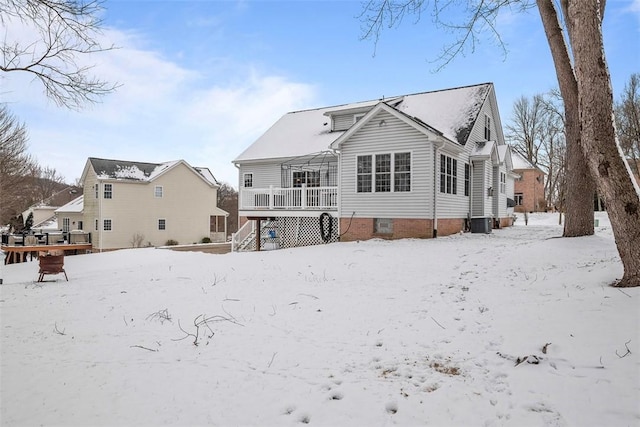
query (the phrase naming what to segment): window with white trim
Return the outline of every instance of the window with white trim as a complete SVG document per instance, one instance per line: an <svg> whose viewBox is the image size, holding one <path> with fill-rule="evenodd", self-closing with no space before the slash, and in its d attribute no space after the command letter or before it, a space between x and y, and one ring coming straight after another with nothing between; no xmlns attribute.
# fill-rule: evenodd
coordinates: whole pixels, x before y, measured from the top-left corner
<svg viewBox="0 0 640 427"><path fill-rule="evenodd" d="M95 198L98 199L99 197L99 185L97 182L95 185Z"/></svg>
<svg viewBox="0 0 640 427"><path fill-rule="evenodd" d="M464 180L465 178L464 185L464 195L469 197L470 193L470 164L466 163L465 164L465 175Z"/></svg>
<svg viewBox="0 0 640 427"><path fill-rule="evenodd" d="M357 176L356 191L360 193L365 192L407 192L411 191L411 152L402 152L400 153L387 153L372 155L367 155L357 156Z"/></svg>
<svg viewBox="0 0 640 427"><path fill-rule="evenodd" d="M372 192L372 155L365 155L363 156L357 156L357 193L368 192Z"/></svg>
<svg viewBox="0 0 640 427"><path fill-rule="evenodd" d="M302 187L303 183L308 187L320 187L320 170L308 170L306 171L294 171L292 176L293 180L293 187L296 188Z"/></svg>
<svg viewBox="0 0 640 427"><path fill-rule="evenodd" d="M103 195L104 199L112 199L113 193L113 185L111 184L105 183L104 186L104 191Z"/></svg>
<svg viewBox="0 0 640 427"><path fill-rule="evenodd" d="M516 204L516 206L520 206L523 205L523 194L521 193L516 193L514 196L514 200Z"/></svg>
<svg viewBox="0 0 640 427"><path fill-rule="evenodd" d="M158 219L158 230L166 230L166 219Z"/></svg>
<svg viewBox="0 0 640 427"><path fill-rule="evenodd" d="M62 231L65 232L69 232L70 230L70 218L66 217L64 217L62 222L63 224Z"/></svg>
<svg viewBox="0 0 640 427"><path fill-rule="evenodd" d="M163 196L163 186L155 186L154 189L154 196L157 198L162 198Z"/></svg>
<svg viewBox="0 0 640 427"><path fill-rule="evenodd" d="M98 231L99 229L99 220L97 219L95 219L95 231Z"/></svg>
<svg viewBox="0 0 640 427"><path fill-rule="evenodd" d="M106 231L112 231L112 220L110 219L104 219L103 222L103 230Z"/></svg>
<svg viewBox="0 0 640 427"><path fill-rule="evenodd" d="M248 188L254 187L253 186L253 174L251 173L244 173L243 176L243 187Z"/></svg>
<svg viewBox="0 0 640 427"><path fill-rule="evenodd" d="M394 192L409 192L411 188L411 154L407 152L403 153L394 153Z"/></svg>
<svg viewBox="0 0 640 427"><path fill-rule="evenodd" d="M485 118L484 133L485 140L490 141L491 139L491 120L490 116L485 114Z"/></svg>
<svg viewBox="0 0 640 427"><path fill-rule="evenodd" d="M457 160L451 157L441 154L440 159L440 192L450 194L457 194Z"/></svg>
<svg viewBox="0 0 640 427"><path fill-rule="evenodd" d="M380 154L375 156L375 192L391 192L391 154Z"/></svg>
<svg viewBox="0 0 640 427"><path fill-rule="evenodd" d="M506 193L506 174L501 172L500 175L500 188L499 186L500 193Z"/></svg>

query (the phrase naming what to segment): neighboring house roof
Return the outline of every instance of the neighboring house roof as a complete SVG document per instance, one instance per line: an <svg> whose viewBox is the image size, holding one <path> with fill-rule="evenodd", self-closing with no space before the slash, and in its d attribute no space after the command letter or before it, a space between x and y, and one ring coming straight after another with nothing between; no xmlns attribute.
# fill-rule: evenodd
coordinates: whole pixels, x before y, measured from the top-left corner
<svg viewBox="0 0 640 427"><path fill-rule="evenodd" d="M331 131L331 122L330 115L351 112L366 111L383 105L396 111L420 126L443 136L450 141L464 145L487 97L493 88L491 83L476 85L401 96L387 99L368 101L303 111L291 112L283 116L250 146L235 159L235 163L258 160L297 157L325 151L346 131Z"/></svg>
<svg viewBox="0 0 640 427"><path fill-rule="evenodd" d="M542 170L534 165L518 152L512 149L512 161L514 170L535 169L539 170L540 172L545 173Z"/></svg>
<svg viewBox="0 0 640 427"><path fill-rule="evenodd" d="M55 210L55 213L82 213L83 209L83 196L80 196L75 199L61 207Z"/></svg>
<svg viewBox="0 0 640 427"><path fill-rule="evenodd" d="M219 185L215 178L207 168L198 168L190 166L185 160L178 160L160 163L152 163L94 158L89 158L88 162L92 167L99 179L138 182L150 182L154 180L179 164L183 164L193 171L210 185L215 186ZM83 180L86 170L82 178Z"/></svg>

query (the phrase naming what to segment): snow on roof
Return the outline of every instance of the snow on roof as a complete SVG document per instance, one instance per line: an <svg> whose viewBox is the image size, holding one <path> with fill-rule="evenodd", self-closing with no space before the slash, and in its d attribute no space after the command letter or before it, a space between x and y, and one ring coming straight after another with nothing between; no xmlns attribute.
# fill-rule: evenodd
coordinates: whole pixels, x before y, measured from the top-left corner
<svg viewBox="0 0 640 427"><path fill-rule="evenodd" d="M81 213L83 210L83 196L80 196L75 199L55 210L56 213L62 212L71 213Z"/></svg>
<svg viewBox="0 0 640 427"><path fill-rule="evenodd" d="M331 119L328 115L373 108L377 104L384 102L413 119L425 123L440 132L449 139L464 144L479 113L481 107L492 86L491 82L477 85L394 97L383 100L372 100L317 109L291 112L284 115L250 146L235 159L236 163L253 160L295 157L326 151L332 142L342 135L344 131L331 131Z"/></svg>
<svg viewBox="0 0 640 427"><path fill-rule="evenodd" d="M462 144L466 143L467 138L491 87L489 83L477 85L405 96L403 101L396 108L409 116L417 118L432 127L443 133L444 137Z"/></svg>
<svg viewBox="0 0 640 427"><path fill-rule="evenodd" d="M203 176L206 180L212 184L216 185L220 185L216 179L212 173L208 168L204 167L194 167L195 170Z"/></svg>
<svg viewBox="0 0 640 427"><path fill-rule="evenodd" d="M288 113L283 116L250 146L233 161L236 162L251 160L296 157L326 151L331 143L344 132L331 132L331 119L323 114L330 110L335 110L336 106L322 109L308 110Z"/></svg>
<svg viewBox="0 0 640 427"><path fill-rule="evenodd" d="M535 169L535 166L532 164L520 154L516 151L512 149L512 156L513 168L514 170L523 169Z"/></svg>
<svg viewBox="0 0 640 427"><path fill-rule="evenodd" d="M202 167L192 167L183 160L177 160L160 163L151 163L104 159L90 158L89 159L99 179L110 179L130 181L152 181L163 173L181 162L198 172L200 176L212 185L218 185L218 182L208 168Z"/></svg>
<svg viewBox="0 0 640 427"><path fill-rule="evenodd" d="M495 148L495 141L482 141L476 143L476 145L472 151L471 154L472 157L490 157Z"/></svg>

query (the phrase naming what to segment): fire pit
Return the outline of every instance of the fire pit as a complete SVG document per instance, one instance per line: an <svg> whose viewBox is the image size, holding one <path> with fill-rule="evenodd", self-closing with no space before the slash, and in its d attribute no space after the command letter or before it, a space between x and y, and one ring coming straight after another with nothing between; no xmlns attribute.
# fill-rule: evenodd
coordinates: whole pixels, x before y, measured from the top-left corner
<svg viewBox="0 0 640 427"><path fill-rule="evenodd" d="M64 254L60 255L43 255L39 257L39 275L38 282L43 282L43 278L45 274L55 274L64 273L66 279L68 282L68 278L64 269Z"/></svg>

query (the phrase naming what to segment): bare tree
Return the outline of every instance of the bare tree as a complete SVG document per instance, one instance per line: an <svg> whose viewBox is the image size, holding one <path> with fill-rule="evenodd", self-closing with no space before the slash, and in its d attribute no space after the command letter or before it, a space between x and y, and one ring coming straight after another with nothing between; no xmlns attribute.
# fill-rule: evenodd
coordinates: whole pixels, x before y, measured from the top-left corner
<svg viewBox="0 0 640 427"><path fill-rule="evenodd" d="M626 156L636 162L640 161L640 74L635 73L630 76L628 83L626 84L620 99L615 105L615 113L617 134L622 148Z"/></svg>
<svg viewBox="0 0 640 427"><path fill-rule="evenodd" d="M607 206L619 254L624 267L624 275L616 286L640 286L640 215L640 192L635 186L625 160L620 153L613 121L613 100L602 35L602 23L606 0L560 0L558 9L553 0L536 0L554 62L560 90L564 103L567 152L567 213L564 236L593 234L593 189L594 181ZM488 30L501 43L495 24L498 13L503 8L524 10L534 5L532 0L513 0L468 2L460 25L443 22L442 16L456 16L445 12L461 3L440 0L371 0L365 6L361 19L365 27L364 36L377 39L385 26L396 27L406 14L416 14L419 20L421 13L430 9L436 23L458 31L461 36L444 50L440 58L445 65L467 47L473 52L480 33ZM573 230L567 230L570 220ZM565 21L566 31L560 26Z"/></svg>
<svg viewBox="0 0 640 427"><path fill-rule="evenodd" d="M218 207L229 213L229 216L227 220L227 224L228 232L231 233L237 231L238 227L238 193L236 189L226 182L221 184L218 190L218 198L217 203Z"/></svg>
<svg viewBox="0 0 640 427"><path fill-rule="evenodd" d="M547 202L561 209L563 208L565 193L564 189L565 179L563 170L565 166L565 132L563 108L559 95L553 92L546 94L536 94L531 99L523 96L517 99L514 103L512 116L506 127L506 139L514 149L531 163L545 171L547 175L545 182L545 198Z"/></svg>
<svg viewBox="0 0 640 427"><path fill-rule="evenodd" d="M535 95L532 99L522 96L515 101L511 119L506 128L506 138L515 150L533 164L536 165L540 164L539 154L541 146L543 143L543 132L545 109L544 111L543 95Z"/></svg>
<svg viewBox="0 0 640 427"><path fill-rule="evenodd" d="M35 198L40 201L44 201L60 190L61 183L64 186L64 178L59 174L55 168L49 167L43 167L39 165L35 165L32 169L30 173L33 179L33 189Z"/></svg>
<svg viewBox="0 0 640 427"><path fill-rule="evenodd" d="M0 104L0 225L6 224L24 209L27 195L24 190L31 182L30 173L35 165L35 161L27 152L27 133L24 125L18 122L16 118L10 113L6 106Z"/></svg>
<svg viewBox="0 0 640 427"><path fill-rule="evenodd" d="M25 72L31 75L43 85L46 95L57 104L72 109L79 109L83 104L97 102L102 96L115 90L118 85L101 80L90 74L92 66L83 65L79 58L113 49L113 46L103 47L99 41L102 23L98 16L102 9L100 1L52 0L1 0L0 5L0 22L5 25L19 23L28 27L34 34L38 34L37 40L5 40L0 45L0 70L4 72Z"/></svg>

